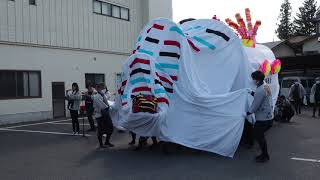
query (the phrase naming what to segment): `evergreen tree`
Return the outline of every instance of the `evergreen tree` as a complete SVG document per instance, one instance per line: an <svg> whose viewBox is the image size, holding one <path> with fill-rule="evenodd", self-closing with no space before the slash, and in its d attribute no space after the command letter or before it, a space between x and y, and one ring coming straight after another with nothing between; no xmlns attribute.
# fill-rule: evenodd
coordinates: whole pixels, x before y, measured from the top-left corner
<svg viewBox="0 0 320 180"><path fill-rule="evenodd" d="M316 30L316 26L313 21L316 15L317 11L317 2L314 0L305 0L303 3L302 7L299 8L299 13L298 11L297 16L294 20L294 29L296 34L309 36L314 34Z"/></svg>
<svg viewBox="0 0 320 180"><path fill-rule="evenodd" d="M279 39L283 40L287 39L293 35L293 24L291 20L291 15L292 11L291 2L290 4L289 0L284 0L281 6L280 13L278 18L279 22L277 24L278 27L277 28L276 33Z"/></svg>

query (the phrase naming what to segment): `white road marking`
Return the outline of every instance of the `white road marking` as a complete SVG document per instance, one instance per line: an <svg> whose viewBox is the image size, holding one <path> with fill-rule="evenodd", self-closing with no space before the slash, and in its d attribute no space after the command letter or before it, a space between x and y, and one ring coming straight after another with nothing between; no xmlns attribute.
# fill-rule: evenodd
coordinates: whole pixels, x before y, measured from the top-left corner
<svg viewBox="0 0 320 180"><path fill-rule="evenodd" d="M3 127L6 129L16 128L25 127L37 125L48 124L58 122L63 122L72 120L70 119L64 119L66 120L52 121L47 122L35 123L30 124L20 125L15 126Z"/></svg>
<svg viewBox="0 0 320 180"><path fill-rule="evenodd" d="M61 135L76 136L82 136L82 133L77 135L72 134L74 133L69 133L55 132L43 131L27 130L10 129L4 128L0 128L0 131L18 132L36 133L47 134ZM85 134L85 136L92 136L89 134Z"/></svg>
<svg viewBox="0 0 320 180"><path fill-rule="evenodd" d="M313 162L320 163L320 160L312 159L298 158L294 157L292 158L291 159L291 160L302 161Z"/></svg>
<svg viewBox="0 0 320 180"><path fill-rule="evenodd" d="M56 122L58 123L54 122L51 122L47 124L51 124L62 125L72 125L72 123L62 123ZM90 126L90 124L89 124L85 124L83 125ZM78 124L81 126L84 124L80 123Z"/></svg>

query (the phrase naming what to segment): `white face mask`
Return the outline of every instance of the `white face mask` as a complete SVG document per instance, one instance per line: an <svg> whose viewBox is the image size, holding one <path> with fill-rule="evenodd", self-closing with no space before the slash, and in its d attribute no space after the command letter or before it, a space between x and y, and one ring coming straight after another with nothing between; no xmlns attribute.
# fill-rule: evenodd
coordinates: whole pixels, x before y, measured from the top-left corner
<svg viewBox="0 0 320 180"><path fill-rule="evenodd" d="M320 82L320 80L317 80L316 83L319 84Z"/></svg>
<svg viewBox="0 0 320 180"><path fill-rule="evenodd" d="M105 94L106 93L106 89L104 89L102 90L100 91Z"/></svg>

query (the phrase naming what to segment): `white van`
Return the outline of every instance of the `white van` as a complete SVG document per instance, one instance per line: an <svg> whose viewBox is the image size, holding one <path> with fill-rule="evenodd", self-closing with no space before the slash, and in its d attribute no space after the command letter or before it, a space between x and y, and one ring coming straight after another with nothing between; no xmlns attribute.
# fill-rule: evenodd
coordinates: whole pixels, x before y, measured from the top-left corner
<svg viewBox="0 0 320 180"><path fill-rule="evenodd" d="M281 80L280 89L280 95L283 95L288 98L289 94L289 91L292 84L297 80L302 84L306 91L306 95L307 97L308 103L310 102L309 100L311 89L313 85L315 82L315 78L311 77L297 77L291 76L293 77L285 77Z"/></svg>

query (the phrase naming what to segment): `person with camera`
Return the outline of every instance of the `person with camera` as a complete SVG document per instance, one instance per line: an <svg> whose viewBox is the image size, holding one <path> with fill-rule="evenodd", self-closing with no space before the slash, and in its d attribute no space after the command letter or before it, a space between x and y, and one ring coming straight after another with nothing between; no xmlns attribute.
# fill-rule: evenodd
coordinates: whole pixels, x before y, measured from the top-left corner
<svg viewBox="0 0 320 180"><path fill-rule="evenodd" d="M72 85L72 89L67 91L66 99L68 100L68 109L69 109L72 120L73 133L74 135L78 135L79 133L79 122L78 120L80 107L81 99L81 94L79 90L79 87L77 83L73 83Z"/></svg>
<svg viewBox="0 0 320 180"><path fill-rule="evenodd" d="M94 89L92 85L93 84L88 84L87 89L89 90L84 94L85 104L86 113L90 126L89 132L90 131L94 131L92 132L96 131L96 129L93 118L94 109L93 104L93 97Z"/></svg>
<svg viewBox="0 0 320 180"><path fill-rule="evenodd" d="M95 115L95 116L97 123L98 130L97 135L100 147L100 148L113 147L115 146L110 142L110 141L113 131L113 125L112 120L109 114L109 109L110 107L108 102L108 98L105 92L105 88L106 90L104 83L101 83L96 86L96 90L97 92L93 97L93 104ZM103 135L103 134L107 134L106 139L104 145L102 141Z"/></svg>

